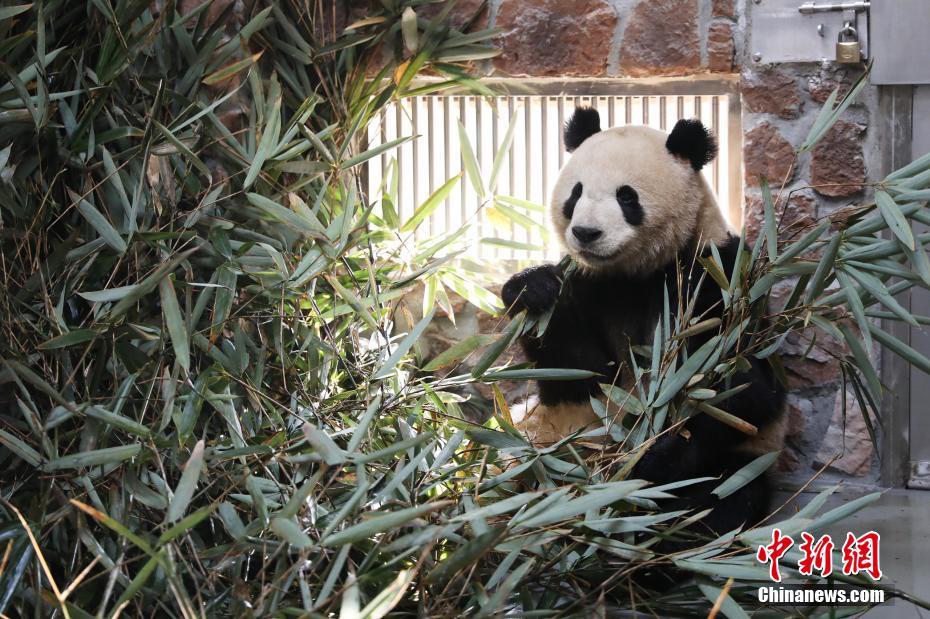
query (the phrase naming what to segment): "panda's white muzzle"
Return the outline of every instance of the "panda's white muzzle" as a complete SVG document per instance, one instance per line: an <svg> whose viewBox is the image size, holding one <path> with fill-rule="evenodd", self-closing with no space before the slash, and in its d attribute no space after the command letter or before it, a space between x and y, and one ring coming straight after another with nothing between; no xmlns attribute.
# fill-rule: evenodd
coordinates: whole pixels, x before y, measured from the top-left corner
<svg viewBox="0 0 930 619"><path fill-rule="evenodd" d="M600 200L582 199L575 207L572 219L564 236L569 251L584 262L601 265L617 257L625 244L634 234L633 227L628 224L615 200Z"/></svg>

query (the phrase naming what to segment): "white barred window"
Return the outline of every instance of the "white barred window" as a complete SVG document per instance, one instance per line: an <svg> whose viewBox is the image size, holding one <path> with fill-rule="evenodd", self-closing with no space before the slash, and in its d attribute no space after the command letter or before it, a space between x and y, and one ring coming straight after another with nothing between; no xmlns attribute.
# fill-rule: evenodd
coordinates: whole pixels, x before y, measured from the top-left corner
<svg viewBox="0 0 930 619"><path fill-rule="evenodd" d="M562 127L576 106L594 106L600 111L602 128L626 125L645 125L667 131L681 118L698 118L715 133L721 148L717 159L703 170L729 223L737 228L741 225L742 199L738 95L732 82L718 79L697 80L691 79L646 83L596 80L536 82L517 80L499 81L491 87L508 90L508 94L491 98L442 94L409 98L386 108L368 130L369 148L403 136L419 136L370 161L367 172L368 191L376 198L383 181L397 182L398 218L406 222L429 196L466 167L459 136L459 121L471 145L484 183L488 182L495 158L513 121L514 127L511 145L499 168L495 191L482 199L468 178L462 178L447 197L417 228L414 237L425 241L469 225L466 257L499 260L535 261L557 257L559 249L545 239L548 214L540 209L546 204L551 187L567 155L562 144Z"/></svg>

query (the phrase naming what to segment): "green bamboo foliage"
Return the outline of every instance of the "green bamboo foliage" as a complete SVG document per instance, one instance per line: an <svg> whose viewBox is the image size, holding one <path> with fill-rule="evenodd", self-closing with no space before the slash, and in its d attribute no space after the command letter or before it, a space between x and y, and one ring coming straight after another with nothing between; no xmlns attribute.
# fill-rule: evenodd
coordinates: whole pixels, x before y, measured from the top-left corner
<svg viewBox="0 0 930 619"><path fill-rule="evenodd" d="M513 428L497 381L538 377L572 379L584 372L502 366L498 358L522 331L546 327L520 317L496 334L479 334L430 359L417 348L439 313L451 314L451 291L492 312L500 302L460 260L462 230L415 246L411 233L459 182L470 182L492 212L520 225L538 225L538 206L496 193L496 180L513 128L490 170L481 170L464 149L465 168L403 220L396 173L371 197L363 189L364 164L414 135L368 149L363 134L380 109L397 98L453 87L488 93L467 71L467 63L494 56L491 30L460 32L445 23L450 3L385 0L355 11L355 4L288 0L214 11L208 2L182 15L173 1L48 1L0 6L0 218L3 342L0 378L0 611L8 616L356 616L595 612L635 606L658 614L704 615L720 597L727 616L742 616L755 582L767 576L745 549L766 533L765 525L712 540L680 556L659 556L651 547L702 515L661 512L654 500L690 482L655 488L625 475L654 433L688 414L710 414L726 421L725 397L708 386L751 354L770 357L788 332L812 323L851 345L844 366L873 415L883 389L870 361L872 340L930 370L930 362L877 326L876 318L925 322L894 302L895 293L930 281L924 236L909 233L909 221L926 222L930 157L890 175L876 191L876 204L792 239L778 233L773 199L763 241L746 250L742 266L730 281L709 262L710 284L724 288L730 311L723 322L667 313L649 350L632 350L630 365L641 379L633 394L605 384L604 426L546 449L532 448ZM636 571L655 563L674 564L698 579L669 596L630 585ZM823 513L828 491L780 526L816 531L875 499L875 495ZM752 326L772 285L799 277L796 293L765 331ZM488 382L496 412L481 426L462 413L468 385ZM767 455L718 485L716 493L726 497L772 463ZM685 357L682 336L713 328L711 344ZM808 139L812 144L842 109L833 99ZM589 449L591 439L606 433L615 439L611 448ZM413 80L425 71L438 78L425 84ZM618 405L633 413L615 424Z"/></svg>

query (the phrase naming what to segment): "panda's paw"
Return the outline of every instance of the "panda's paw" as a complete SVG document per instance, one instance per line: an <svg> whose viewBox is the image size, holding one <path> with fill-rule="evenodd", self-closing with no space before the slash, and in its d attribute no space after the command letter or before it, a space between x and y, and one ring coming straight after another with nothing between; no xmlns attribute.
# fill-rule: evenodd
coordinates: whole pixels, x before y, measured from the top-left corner
<svg viewBox="0 0 930 619"><path fill-rule="evenodd" d="M558 297L561 287L561 279L558 267L550 264L529 268L513 276L504 284L501 295L511 317L524 310L533 315L538 315L553 307Z"/></svg>

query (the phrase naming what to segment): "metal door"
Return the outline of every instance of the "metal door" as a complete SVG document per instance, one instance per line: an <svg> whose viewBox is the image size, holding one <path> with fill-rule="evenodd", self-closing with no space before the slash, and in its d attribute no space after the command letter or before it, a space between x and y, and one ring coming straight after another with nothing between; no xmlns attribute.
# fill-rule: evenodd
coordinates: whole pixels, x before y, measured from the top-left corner
<svg viewBox="0 0 930 619"><path fill-rule="evenodd" d="M915 368L910 368L909 422L908 435L910 439L909 452L909 487L930 489L930 377ZM930 86L915 86L912 95L912 134L911 157L916 158L930 151ZM920 288L914 288L911 297L911 312L921 316L930 316L930 291ZM930 326L925 326L919 329L911 329L910 334L911 345L926 356L930 356Z"/></svg>

